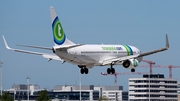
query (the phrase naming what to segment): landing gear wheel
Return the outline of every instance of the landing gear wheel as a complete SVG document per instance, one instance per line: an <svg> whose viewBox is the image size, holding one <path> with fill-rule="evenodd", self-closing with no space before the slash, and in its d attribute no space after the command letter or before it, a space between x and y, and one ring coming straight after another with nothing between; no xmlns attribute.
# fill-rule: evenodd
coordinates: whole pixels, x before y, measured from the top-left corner
<svg viewBox="0 0 180 101"><path fill-rule="evenodd" d="M78 66L80 69L80 73L83 74L88 74L89 70L85 67L87 66L79 66L78 64Z"/></svg>
<svg viewBox="0 0 180 101"><path fill-rule="evenodd" d="M134 67L132 70L131 68L131 72L135 72L135 71Z"/></svg>
<svg viewBox="0 0 180 101"><path fill-rule="evenodd" d="M86 69L82 68L80 70L81 74L84 74L85 70Z"/></svg>
<svg viewBox="0 0 180 101"><path fill-rule="evenodd" d="M113 68L111 68L111 73L114 74L115 73L115 69Z"/></svg>
<svg viewBox="0 0 180 101"><path fill-rule="evenodd" d="M111 68L108 68L107 70L107 74L110 74L111 72Z"/></svg>
<svg viewBox="0 0 180 101"><path fill-rule="evenodd" d="M86 74L88 74L89 70L86 68L84 68L85 75Z"/></svg>
<svg viewBox="0 0 180 101"><path fill-rule="evenodd" d="M113 68L108 68L107 70L107 74L112 74L110 73L114 74L115 73L115 69Z"/></svg>

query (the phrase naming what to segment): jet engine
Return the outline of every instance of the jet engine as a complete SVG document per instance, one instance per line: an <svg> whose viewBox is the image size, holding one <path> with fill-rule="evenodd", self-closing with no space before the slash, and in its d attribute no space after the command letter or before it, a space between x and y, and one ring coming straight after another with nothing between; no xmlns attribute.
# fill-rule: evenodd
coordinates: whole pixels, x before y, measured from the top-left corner
<svg viewBox="0 0 180 101"><path fill-rule="evenodd" d="M129 60L125 60L122 65L126 68L133 68L138 66L139 62L137 59L127 59Z"/></svg>

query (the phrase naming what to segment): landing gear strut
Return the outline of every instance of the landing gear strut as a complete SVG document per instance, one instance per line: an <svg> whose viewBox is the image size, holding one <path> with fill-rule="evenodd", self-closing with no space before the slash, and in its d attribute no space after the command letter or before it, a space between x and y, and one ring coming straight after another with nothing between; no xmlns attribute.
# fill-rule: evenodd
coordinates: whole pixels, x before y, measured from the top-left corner
<svg viewBox="0 0 180 101"><path fill-rule="evenodd" d="M89 70L85 67L87 66L78 66L80 69L80 73L82 74L86 73L84 74L88 74Z"/></svg>
<svg viewBox="0 0 180 101"><path fill-rule="evenodd" d="M113 68L113 64L111 64L111 67L107 69L107 73L110 74L110 73L114 74L115 73L115 69Z"/></svg>

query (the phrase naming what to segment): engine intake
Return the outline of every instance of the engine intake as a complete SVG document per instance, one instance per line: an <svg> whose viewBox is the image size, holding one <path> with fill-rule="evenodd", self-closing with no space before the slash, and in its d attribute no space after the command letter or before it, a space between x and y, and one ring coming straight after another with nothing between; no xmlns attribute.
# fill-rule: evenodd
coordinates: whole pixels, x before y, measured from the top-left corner
<svg viewBox="0 0 180 101"><path fill-rule="evenodd" d="M130 66L130 62L131 61L127 60L123 62L123 66L126 68L128 68Z"/></svg>
<svg viewBox="0 0 180 101"><path fill-rule="evenodd" d="M126 68L133 68L138 66L139 62L137 59L127 59L129 60L125 60L122 65Z"/></svg>

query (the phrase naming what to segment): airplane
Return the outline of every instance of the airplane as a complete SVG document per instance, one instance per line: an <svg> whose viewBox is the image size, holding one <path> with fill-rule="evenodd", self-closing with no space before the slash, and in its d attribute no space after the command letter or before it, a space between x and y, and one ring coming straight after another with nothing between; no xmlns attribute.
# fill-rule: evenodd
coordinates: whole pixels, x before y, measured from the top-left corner
<svg viewBox="0 0 180 101"><path fill-rule="evenodd" d="M50 11L52 27L54 43L54 45L52 48L50 47L35 46L29 45L18 45L20 46L32 48L36 48L41 49L50 50L55 54L49 54L24 50L10 48L8 45L6 40L4 36L2 36L5 44L5 46L7 49L19 52L31 54L40 55L49 60L47 61L54 60L58 60L62 61L62 64L66 62L77 65L80 69L80 73L83 74L88 74L90 68L94 67L95 66L109 66L111 67L107 68L107 73L110 74L114 74L116 70L112 67L115 65L121 65L125 68L127 68L131 69L131 72L135 72L135 69L141 61L144 56L148 56L149 55L167 50L168 50L169 46L168 36L166 33L166 46L163 48L147 52L142 53L139 49L134 46L128 45L116 45L110 44L112 45L102 44L76 44L68 39L65 33L58 17L53 6L50 6Z"/></svg>

